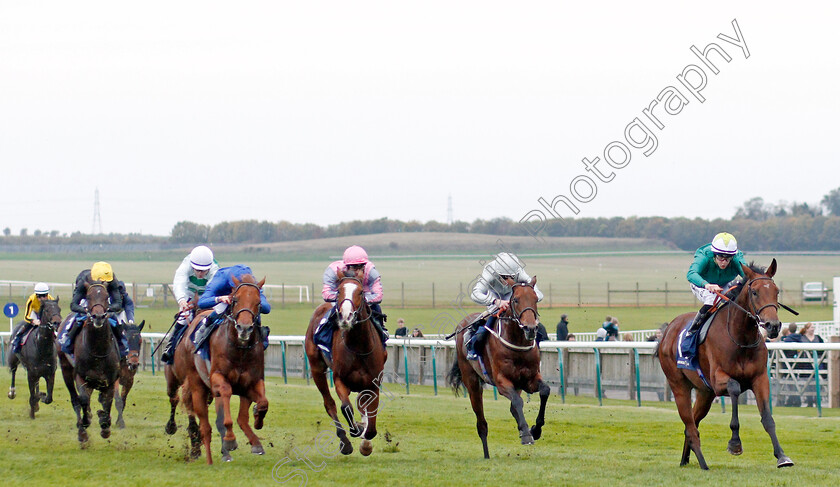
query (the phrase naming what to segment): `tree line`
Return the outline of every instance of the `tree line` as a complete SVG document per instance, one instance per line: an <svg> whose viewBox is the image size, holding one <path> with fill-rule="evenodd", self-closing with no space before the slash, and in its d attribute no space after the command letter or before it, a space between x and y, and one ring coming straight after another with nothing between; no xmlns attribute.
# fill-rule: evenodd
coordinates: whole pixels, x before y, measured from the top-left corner
<svg viewBox="0 0 840 487"><path fill-rule="evenodd" d="M817 204L779 202L775 204L767 203L761 198L751 198L738 208L732 218L708 220L699 218L631 217L554 219L544 223L543 235L562 237L648 238L670 243L682 250L694 250L718 232L725 231L735 234L741 248L749 250L798 251L840 251L840 187L829 193ZM478 219L471 223L458 221L452 223L408 221L381 218L374 220L358 220L325 226L292 223L287 221L274 222L253 220L234 221L208 225L185 221L177 222L168 238L130 234L88 235L77 232L68 236L36 230L31 236L24 229L19 236L11 236L7 227L0 238L0 243L21 245L40 244L194 244L201 243L222 244L279 242L359 235L401 232L439 232L485 234L504 236L528 235L528 228L510 218Z"/></svg>

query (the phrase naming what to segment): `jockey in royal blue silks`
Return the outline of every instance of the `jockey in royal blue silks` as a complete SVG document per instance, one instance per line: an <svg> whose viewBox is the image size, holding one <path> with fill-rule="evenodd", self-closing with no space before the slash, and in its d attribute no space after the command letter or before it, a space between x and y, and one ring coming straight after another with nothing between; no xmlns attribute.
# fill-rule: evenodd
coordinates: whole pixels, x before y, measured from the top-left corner
<svg viewBox="0 0 840 487"><path fill-rule="evenodd" d="M206 289L199 299L197 304L199 309L208 309L213 308L213 312L205 318L197 328L194 334L194 341L196 345L196 353L202 355L205 359L209 358L205 345L209 336L219 323L231 301L231 294L236 287L233 281L233 276L241 281L243 276L253 273L249 266L242 265L236 265L228 267L221 268L216 272L213 278L207 285ZM267 348L270 329L266 326L261 325L260 315L270 313L271 308L261 288L260 290L260 312L255 318L255 326L259 327L264 348Z"/></svg>
<svg viewBox="0 0 840 487"><path fill-rule="evenodd" d="M512 295L512 287L507 283L507 279L511 279L516 283L529 283L532 279L524 270L524 265L518 257L511 253L501 252L493 260L485 266L472 291L471 298L474 302L487 306L487 319L478 319L469 325L474 332L467 344L467 360L478 360L478 352L483 346L488 328L492 327L496 319L495 312L499 311L503 312L509 308L509 300ZM545 297L535 285L534 290L539 302Z"/></svg>
<svg viewBox="0 0 840 487"><path fill-rule="evenodd" d="M347 274L351 272L360 277L362 283L365 300L369 304L371 311L371 322L380 335L383 345L388 339L388 333L384 323L387 318L382 312L380 304L383 298L383 291L380 274L368 257L367 253L362 247L354 245L346 249L341 260L335 261L328 265L323 276L322 296L325 302L330 302L334 303L333 307L325 314L314 333L314 343L329 356L331 352L332 336L337 322L337 303L335 303L338 294L339 272Z"/></svg>
<svg viewBox="0 0 840 487"><path fill-rule="evenodd" d="M723 232L717 234L710 243L698 248L687 273L687 279L694 294L703 304L693 322L689 326L680 342L680 352L677 358L677 365L682 368L694 368L693 362L697 346L697 332L708 317L708 312L719 298L716 293L722 292L724 287L729 287L735 284L737 279L744 277L744 265L743 254L738 248L736 238L729 233Z"/></svg>
<svg viewBox="0 0 840 487"><path fill-rule="evenodd" d="M128 356L128 341L124 331L124 324L134 324L134 303L128 295L123 282L115 278L112 268L107 262L96 262L91 268L80 272L76 279L70 309L77 315L58 336L58 343L65 354L72 355L75 337L81 329L88 312L86 298L86 289L85 284L100 282L106 287L109 295L109 306L107 312L114 314L109 321L117 338L118 348L121 360Z"/></svg>
<svg viewBox="0 0 840 487"><path fill-rule="evenodd" d="M179 307L179 313L166 346L161 356L161 362L172 365L174 351L188 327L194 316L194 311L192 306L206 290L208 284L219 269L219 265L215 260L212 250L202 245L194 248L182 261L175 273L173 281L172 290Z"/></svg>

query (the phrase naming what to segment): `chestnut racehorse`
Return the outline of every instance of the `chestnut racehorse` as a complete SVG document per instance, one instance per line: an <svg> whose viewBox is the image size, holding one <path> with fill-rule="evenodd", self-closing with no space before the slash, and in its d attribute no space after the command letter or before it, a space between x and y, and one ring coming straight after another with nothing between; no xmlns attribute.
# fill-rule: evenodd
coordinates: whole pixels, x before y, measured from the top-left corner
<svg viewBox="0 0 840 487"><path fill-rule="evenodd" d="M371 307L365 300L362 282L348 273L338 272L338 293L336 298L338 325L332 334L332 363L328 364L324 356L313 340L314 332L321 320L333 307L333 303L324 303L315 310L309 324L305 339L305 349L314 381L323 398L325 410L336 427L336 433L340 441L340 452L345 455L352 453L353 448L337 415L335 402L330 392L326 374L328 368L332 368L335 390L341 402L342 412L350 427L350 436L363 438L359 451L365 456L371 455L373 448L371 440L377 435L376 424L382 374L387 353L381 342L380 336L371 320ZM362 422L355 422L353 408L349 398L351 392L358 393L357 406L362 416Z"/></svg>
<svg viewBox="0 0 840 487"><path fill-rule="evenodd" d="M679 414L685 425L685 439L680 465L687 465L692 450L702 470L709 469L701 451L698 425L707 414L716 396L728 396L731 400L732 415L730 426L732 433L727 450L735 456L743 452L739 435L738 396L749 388L753 390L763 426L770 436L778 467L792 466L793 462L784 453L778 441L769 403L769 382L767 370L768 353L760 327L766 328L769 339L778 336L781 324L778 317L778 288L772 279L778 267L774 258L767 270L751 265L742 267L747 281L727 294L735 296L730 304L716 314L709 328L706 340L698 347L697 355L702 373L708 381L708 386L696 371L678 368L676 364L680 331L693 321L695 313L689 313L678 316L668 325L656 350L663 371L673 392ZM691 389L698 390L692 411Z"/></svg>
<svg viewBox="0 0 840 487"><path fill-rule="evenodd" d="M200 444L204 445L208 464L213 464L210 447L211 433L208 406L212 399L216 399L217 412L222 412L224 431L222 452L224 461L231 461L229 452L237 448L230 408L230 399L233 394L240 395L240 406L237 422L249 440L252 453L261 455L266 452L248 423L249 410L252 402L256 403L254 410L254 427L261 430L268 407L268 401L265 395L264 372L264 352L261 333L257 325L261 302L260 291L265 282L265 278L257 283L253 275L247 274L240 280L233 276L234 289L231 294L231 302L223 316L223 322L208 340L210 360L206 361L195 353L194 343L188 338L181 340L175 351L173 365L166 365L167 392L170 398L171 412L165 432L173 435L177 429L174 416L179 399L178 390L182 386L181 398L189 414L188 432L191 440L191 455L195 458L200 455ZM187 332L187 338L210 311L208 310L196 316ZM200 425L195 424L197 415Z"/></svg>
<svg viewBox="0 0 840 487"><path fill-rule="evenodd" d="M40 325L30 332L30 336L22 346L19 354L9 354L8 363L12 377L8 397L13 400L16 396L15 387L16 370L20 363L26 368L30 395L29 401L30 409L30 418L35 419L35 414L39 409L39 401L49 405L53 398L54 379L56 370L56 333L61 321L61 311L57 299L42 301L39 315ZM39 381L43 376L46 386L46 394L39 391ZM22 321L15 327L15 332L24 325Z"/></svg>
<svg viewBox="0 0 840 487"><path fill-rule="evenodd" d="M511 401L510 411L516 421L522 445L532 444L541 437L541 429L544 424L545 408L551 390L542 380L540 372L540 353L535 341L539 323L539 315L537 311L537 296L534 288L536 276L528 283L516 283L508 277L507 282L512 289L509 308L499 316L483 350L478 352L486 369L486 377L480 367L479 361L467 361L464 343L464 334L459 332L456 339L457 359L447 375L448 382L456 392L463 384L469 393L471 404L477 420L476 427L482 443L485 459L489 458L487 439L488 428L483 409L483 383L489 382L495 385L500 393ZM523 410L522 390L530 394L540 392L540 408L534 425L529 429ZM480 314L468 315L459 325L458 331L462 330L475 320Z"/></svg>
<svg viewBox="0 0 840 487"><path fill-rule="evenodd" d="M124 328L128 345L128 355L126 360L121 362L119 376L118 380L115 384L115 405L118 415L116 422L117 427L121 429L125 428L123 414L127 397L133 386L135 374L140 364L140 356L142 340L141 332L145 324L145 319L138 325L130 324L126 324Z"/></svg>
<svg viewBox="0 0 840 487"><path fill-rule="evenodd" d="M87 442L89 438L86 430L91 423L90 412L90 401L93 390L99 391L99 399L102 409L98 411L101 438L110 438L111 418L110 414L114 393L114 384L118 378L120 359L117 341L110 322L112 315L108 312L109 302L109 294L103 282L97 281L93 283L85 283L86 291L87 314L81 329L75 337L73 349L74 357L69 357L59 350L58 354L64 380L69 392L73 408L77 415L78 440L83 444ZM64 321L64 326L72 325L76 315L72 312Z"/></svg>

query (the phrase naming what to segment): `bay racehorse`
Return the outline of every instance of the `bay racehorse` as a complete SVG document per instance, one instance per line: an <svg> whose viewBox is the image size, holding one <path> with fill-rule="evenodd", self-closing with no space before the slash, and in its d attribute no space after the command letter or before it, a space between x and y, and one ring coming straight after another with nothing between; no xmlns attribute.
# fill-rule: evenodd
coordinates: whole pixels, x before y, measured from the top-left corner
<svg viewBox="0 0 840 487"><path fill-rule="evenodd" d="M332 367L335 390L341 402L341 410L350 427L350 437L364 437L359 450L365 456L371 455L373 448L371 440L377 435L376 423L382 375L387 355L379 334L371 320L371 307L365 300L362 282L350 273L338 272L337 325L332 336L332 359L330 364L313 340L315 330L322 319L333 307L333 303L324 303L315 310L309 324L305 338L305 349L314 382L322 396L325 409L336 427L336 433L340 441L340 452L345 455L352 453L353 448L337 415L335 402L330 392L327 380L327 369ZM362 422L355 422L353 407L349 398L351 392L358 393L357 406L362 416Z"/></svg>
<svg viewBox="0 0 840 487"><path fill-rule="evenodd" d="M778 467L792 466L793 462L784 453L777 438L775 424L771 414L769 400L769 381L767 369L768 354L761 328L766 328L769 339L778 336L781 325L778 316L778 289L772 278L778 268L775 258L766 270L752 265L743 267L746 280L727 294L735 297L713 317L705 342L698 346L697 355L702 373L708 385L696 371L677 368L676 363L680 345L679 340L680 332L694 320L695 312L678 316L667 326L656 352L675 399L679 414L685 425L685 437L680 466L689 463L690 452L694 452L700 467L705 470L709 468L701 451L698 425L707 414L716 396L728 396L731 400L732 415L730 426L732 433L727 449L732 455L740 455L743 451L739 434L738 399L741 393L751 388L755 396L762 424L770 437ZM692 410L691 389L696 389L696 398Z"/></svg>
<svg viewBox="0 0 840 487"><path fill-rule="evenodd" d="M22 364L26 368L30 395L29 401L30 409L30 418L35 419L35 414L39 409L39 401L48 404L52 403L56 363L56 333L61 321L61 311L59 306L58 299L41 301L41 309L39 315L40 324L31 331L26 341L21 347L20 353L9 355L8 363L12 377L8 397L13 400L16 396L15 387L15 378L18 365ZM43 377L46 385L46 393L40 392L39 383ZM16 327L12 336L23 326L22 321Z"/></svg>
<svg viewBox="0 0 840 487"><path fill-rule="evenodd" d="M102 409L97 412L102 438L110 438L111 410L114 393L114 386L119 374L120 359L117 340L111 324L112 314L108 312L109 302L109 294L105 284L98 282L84 283L87 314L73 344L73 356L69 356L59 350L58 354L64 380L69 392L72 406L77 416L78 439L84 446L89 438L86 430L91 425L90 410L91 396L94 390L99 391L99 399ZM74 322L76 315L72 313L65 318L63 326L66 327Z"/></svg>
<svg viewBox="0 0 840 487"><path fill-rule="evenodd" d="M238 447L233 430L233 422L230 410L230 401L233 394L240 396L240 404L237 422L249 441L252 453L262 455L265 451L259 439L248 424L250 405L254 403L254 428L261 429L269 404L265 395L264 372L264 352L261 333L257 324L261 303L260 291L266 279L257 282L251 274L245 274L241 281L234 276L232 280L235 286L231 294L231 302L223 316L223 322L208 339L210 360L206 361L199 355L195 354L195 347L189 337L202 320L209 314L209 310L198 314L190 325L185 339L181 340L175 350L173 364L165 367L168 394L171 407L170 417L165 429L166 433L173 434L178 430L173 417L179 400L178 393L181 388L181 399L189 414L188 432L191 442L191 456L197 459L203 442L208 465L213 463L210 447L212 429L209 420L208 406L214 398L221 421L217 422L223 435L222 446L223 461L231 461L230 452Z"/></svg>
<svg viewBox="0 0 840 487"><path fill-rule="evenodd" d="M448 382L457 393L462 384L469 393L471 404L477 420L476 427L483 446L484 458L489 458L487 439L488 428L483 409L483 383L494 384L502 395L511 401L510 411L516 421L522 445L532 444L541 437L546 405L551 390L542 380L540 372L540 353L535 341L539 323L539 315L537 311L537 296L534 288L536 276L528 283L516 283L508 277L507 282L512 289L509 308L499 315L483 350L478 351L482 362L466 360L465 339L463 330L478 317L478 313L467 316L459 325L456 341L457 359L447 375ZM529 429L523 410L522 390L530 394L540 392L540 408L534 425Z"/></svg>
<svg viewBox="0 0 840 487"><path fill-rule="evenodd" d="M114 396L115 400L115 405L118 415L116 422L118 428L123 429L125 426L123 415L127 397L133 386L135 374L140 364L140 357L142 341L141 332L145 324L145 319L139 325L131 324L124 325L125 334L128 344L128 354L126 360L121 361L118 381L115 384Z"/></svg>

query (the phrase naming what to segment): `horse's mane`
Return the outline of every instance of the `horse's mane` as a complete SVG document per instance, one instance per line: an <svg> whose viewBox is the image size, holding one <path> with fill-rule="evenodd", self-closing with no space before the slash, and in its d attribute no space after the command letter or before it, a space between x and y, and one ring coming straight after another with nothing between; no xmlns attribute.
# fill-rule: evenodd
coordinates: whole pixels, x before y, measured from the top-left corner
<svg viewBox="0 0 840 487"><path fill-rule="evenodd" d="M735 299L739 295L747 281L743 280L732 288L725 294L731 299ZM766 273L766 268L758 265L754 261L750 261L750 263L746 266L753 272L763 275Z"/></svg>

